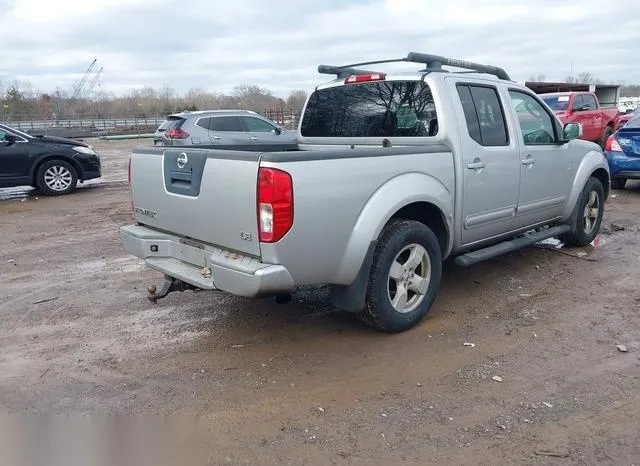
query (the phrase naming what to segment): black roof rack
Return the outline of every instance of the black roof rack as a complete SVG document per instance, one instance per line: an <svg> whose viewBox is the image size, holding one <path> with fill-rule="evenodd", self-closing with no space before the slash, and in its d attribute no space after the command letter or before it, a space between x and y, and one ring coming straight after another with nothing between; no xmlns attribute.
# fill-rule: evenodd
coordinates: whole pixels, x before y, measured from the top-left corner
<svg viewBox="0 0 640 466"><path fill-rule="evenodd" d="M462 60L424 53L410 52L403 58L382 60L358 63L340 66L326 65L319 65L318 72L322 74L329 74L336 75L338 79L343 79L349 76L362 74L375 73L376 71L358 69L353 67L389 63L404 62L425 64L426 68L420 71L429 72L446 72L441 66L448 66L465 69L480 73L484 73L493 75L503 80L512 80L505 70L496 66L479 64Z"/></svg>

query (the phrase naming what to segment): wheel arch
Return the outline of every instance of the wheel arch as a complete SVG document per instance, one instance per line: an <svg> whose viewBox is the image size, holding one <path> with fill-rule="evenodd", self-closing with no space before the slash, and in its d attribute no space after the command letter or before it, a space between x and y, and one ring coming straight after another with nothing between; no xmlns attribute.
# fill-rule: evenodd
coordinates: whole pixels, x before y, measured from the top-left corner
<svg viewBox="0 0 640 466"><path fill-rule="evenodd" d="M605 202L608 198L610 190L610 171L606 160L602 152L593 150L585 155L582 159L575 174L570 194L562 216L562 220L568 220L572 215L580 195L587 181L591 177L596 177L603 185L605 196Z"/></svg>
<svg viewBox="0 0 640 466"><path fill-rule="evenodd" d="M359 311L363 307L369 274L378 239L384 228L392 221L401 218L418 221L430 227L438 239L444 260L452 250L453 238L453 195L442 182L431 176L421 173L409 173L393 178L380 187L369 199L361 211L345 249L341 263L334 277L332 289L332 303L338 308L350 311Z"/></svg>
<svg viewBox="0 0 640 466"><path fill-rule="evenodd" d="M43 164L49 161L58 160L66 162L73 166L76 171L76 174L79 180L82 180L82 170L78 163L71 157L62 156L58 155L49 155L41 158L33 165L30 177L34 186L37 186L37 181L38 172Z"/></svg>

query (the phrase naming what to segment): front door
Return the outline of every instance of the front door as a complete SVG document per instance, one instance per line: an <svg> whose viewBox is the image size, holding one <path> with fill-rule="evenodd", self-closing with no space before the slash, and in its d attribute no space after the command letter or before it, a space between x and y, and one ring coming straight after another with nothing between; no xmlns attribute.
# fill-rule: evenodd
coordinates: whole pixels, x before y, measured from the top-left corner
<svg viewBox="0 0 640 466"><path fill-rule="evenodd" d="M508 135L513 132L512 124L506 119L501 98L497 88L491 85L471 83L459 83L455 86L459 100L456 105L460 104L467 126L461 129L463 168L463 198L462 205L463 217L461 237L464 246L512 231L517 201L520 171L519 167L518 146Z"/></svg>
<svg viewBox="0 0 640 466"><path fill-rule="evenodd" d="M260 118L251 116L244 116L242 117L248 132L248 139L250 144L275 144L282 140L276 132L276 127L268 122Z"/></svg>
<svg viewBox="0 0 640 466"><path fill-rule="evenodd" d="M15 135L17 139L15 142L10 143L6 141L5 136L8 132L0 128L0 187L8 187L23 184L27 185L31 183L29 168L28 151L26 141L19 136Z"/></svg>
<svg viewBox="0 0 640 466"><path fill-rule="evenodd" d="M529 226L556 218L561 215L570 192L577 167L568 152L569 144L558 144L560 135L554 118L545 108L535 95L519 90L510 90L509 93L519 124L518 138L520 147L520 187L515 225L519 228Z"/></svg>

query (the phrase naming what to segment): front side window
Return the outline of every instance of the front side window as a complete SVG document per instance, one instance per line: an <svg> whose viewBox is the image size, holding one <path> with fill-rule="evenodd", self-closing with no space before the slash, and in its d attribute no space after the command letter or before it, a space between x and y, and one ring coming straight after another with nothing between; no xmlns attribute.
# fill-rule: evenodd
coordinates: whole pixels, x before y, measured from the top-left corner
<svg viewBox="0 0 640 466"><path fill-rule="evenodd" d="M597 104L594 96L589 94L583 96L585 108L586 106L588 110L596 110L597 108Z"/></svg>
<svg viewBox="0 0 640 466"><path fill-rule="evenodd" d="M210 128L214 131L223 132L241 132L245 131L241 121L240 117L236 116L221 116L212 118L212 124Z"/></svg>
<svg viewBox="0 0 640 466"><path fill-rule="evenodd" d="M276 129L273 125L259 118L253 117L243 117L244 121L249 132L270 132Z"/></svg>
<svg viewBox="0 0 640 466"><path fill-rule="evenodd" d="M306 137L400 137L435 136L438 131L437 117L433 97L429 86L421 81L376 81L338 86L317 90L309 98L301 125L301 136Z"/></svg>
<svg viewBox="0 0 640 466"><path fill-rule="evenodd" d="M0 142L3 142L5 139L5 134L6 134L4 130L0 129Z"/></svg>
<svg viewBox="0 0 640 466"><path fill-rule="evenodd" d="M585 106L585 104L584 99L582 95L577 95L574 99L572 109L574 112L577 111L583 111Z"/></svg>
<svg viewBox="0 0 640 466"><path fill-rule="evenodd" d="M516 112L523 136L524 144L529 145L552 144L556 141L555 130L555 125L552 117L536 99L527 93L513 90L509 92L513 107Z"/></svg>

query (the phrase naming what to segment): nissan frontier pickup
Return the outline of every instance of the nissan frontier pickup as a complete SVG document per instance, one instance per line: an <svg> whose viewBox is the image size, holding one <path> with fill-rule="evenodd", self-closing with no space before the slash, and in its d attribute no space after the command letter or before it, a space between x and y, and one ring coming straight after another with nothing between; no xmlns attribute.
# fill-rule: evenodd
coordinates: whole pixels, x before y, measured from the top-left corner
<svg viewBox="0 0 640 466"><path fill-rule="evenodd" d="M385 332L402 332L415 326L432 307L440 286L443 260L450 258L461 266L468 266L536 243L549 237L560 237L568 245L587 245L598 233L611 183L607 163L598 144L583 140L580 123L562 124L548 105L530 89L511 80L502 68L420 53L410 53L403 58L341 66L320 65L318 72L334 76L310 93L298 127L298 150L249 151L226 148L161 147L136 148L130 158L129 177L134 223L119 230L123 247L165 277L164 286L150 288L150 299L156 300L175 290L216 290L246 297L274 296L283 301L298 286L329 284L334 307L357 313L364 322ZM380 68L393 61L411 69L389 73Z"/></svg>

